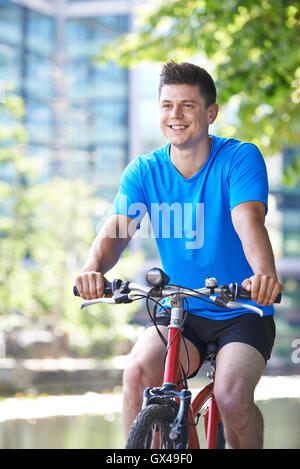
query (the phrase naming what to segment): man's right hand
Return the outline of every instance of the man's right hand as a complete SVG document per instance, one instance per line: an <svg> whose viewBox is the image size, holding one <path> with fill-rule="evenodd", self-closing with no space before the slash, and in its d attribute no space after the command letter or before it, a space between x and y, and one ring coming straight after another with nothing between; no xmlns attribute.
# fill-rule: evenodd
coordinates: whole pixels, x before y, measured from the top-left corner
<svg viewBox="0 0 300 469"><path fill-rule="evenodd" d="M107 272L116 264L120 256L134 233L130 234L133 226L135 230L139 221L123 215L112 214L104 224L101 230L96 237L90 249L87 260L82 269L82 273L77 276L75 280L75 284L81 297L86 300L96 299L102 297L104 293L104 284L106 280L104 276L98 269Z"/></svg>
<svg viewBox="0 0 300 469"><path fill-rule="evenodd" d="M75 284L77 287L81 298L88 300L99 298L103 296L104 292L104 284L106 280L103 274L99 272L92 271L88 271L82 273L76 277Z"/></svg>

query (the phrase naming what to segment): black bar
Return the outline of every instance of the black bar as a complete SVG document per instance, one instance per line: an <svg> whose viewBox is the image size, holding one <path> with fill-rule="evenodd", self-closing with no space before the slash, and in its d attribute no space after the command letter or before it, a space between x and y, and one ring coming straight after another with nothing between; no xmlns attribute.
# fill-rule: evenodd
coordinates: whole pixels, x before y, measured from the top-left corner
<svg viewBox="0 0 300 469"><path fill-rule="evenodd" d="M110 282L106 282L104 286L104 295L112 295L112 284ZM73 294L76 296L80 297L80 295L77 287L76 284L73 288Z"/></svg>
<svg viewBox="0 0 300 469"><path fill-rule="evenodd" d="M238 287L238 291L237 298L240 299L251 300L251 291L249 291L245 289L242 287ZM283 294L279 293L275 301L275 303L280 303L281 301L282 295Z"/></svg>

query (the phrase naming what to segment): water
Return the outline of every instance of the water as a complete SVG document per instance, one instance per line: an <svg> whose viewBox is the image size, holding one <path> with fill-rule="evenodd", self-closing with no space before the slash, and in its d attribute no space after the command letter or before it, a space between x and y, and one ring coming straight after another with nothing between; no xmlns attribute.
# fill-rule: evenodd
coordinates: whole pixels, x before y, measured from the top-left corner
<svg viewBox="0 0 300 469"><path fill-rule="evenodd" d="M59 416L43 419L19 420L8 421L4 423L0 424L0 448L7 449L103 449L120 448L124 447L122 426L120 413L112 419L108 420L103 416L84 415L82 416Z"/></svg>
<svg viewBox="0 0 300 469"><path fill-rule="evenodd" d="M300 449L300 399L273 399L256 403L264 416L265 426L265 440L264 447L267 449Z"/></svg>
<svg viewBox="0 0 300 469"><path fill-rule="evenodd" d="M102 394L90 393L80 396L40 396L36 398L16 398L6 399L0 402L0 449L109 449L124 448L125 441L123 435L121 412L122 397L120 390L114 394ZM286 377L278 378L265 377L258 386L256 402L264 417L265 425L265 441L264 448L269 449L300 449L300 378L290 379Z"/></svg>
<svg viewBox="0 0 300 469"><path fill-rule="evenodd" d="M124 439L120 412L103 415L57 416L39 419L22 419L10 420L0 423L0 448L5 449L111 449L124 447ZM272 449L300 449L300 399L272 399L265 401L259 401L257 404L264 416L265 422L265 448Z"/></svg>

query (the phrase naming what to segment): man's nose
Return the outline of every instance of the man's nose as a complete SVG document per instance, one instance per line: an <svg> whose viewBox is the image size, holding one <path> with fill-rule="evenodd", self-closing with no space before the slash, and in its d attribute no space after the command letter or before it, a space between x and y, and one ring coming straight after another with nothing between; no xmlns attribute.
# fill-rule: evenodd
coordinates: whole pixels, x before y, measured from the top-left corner
<svg viewBox="0 0 300 469"><path fill-rule="evenodd" d="M182 113L183 114L181 106L179 104L175 104L172 109L171 113L171 117L173 118L177 118L182 117Z"/></svg>

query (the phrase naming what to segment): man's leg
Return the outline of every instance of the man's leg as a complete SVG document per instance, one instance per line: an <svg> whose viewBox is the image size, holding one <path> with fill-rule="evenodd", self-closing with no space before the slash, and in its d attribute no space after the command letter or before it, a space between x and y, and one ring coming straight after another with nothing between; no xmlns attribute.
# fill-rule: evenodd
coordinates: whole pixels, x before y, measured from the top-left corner
<svg viewBox="0 0 300 469"><path fill-rule="evenodd" d="M131 426L136 416L141 409L142 405L143 392L146 387L154 387L161 386L163 382L164 366L164 361L166 349L154 326L145 329L130 353L129 362L124 372L123 385L123 419L125 434L127 438ZM200 362L200 358L198 350L189 340L185 339L189 352L190 365L189 374L198 368ZM186 350L182 343L181 347L180 360L186 370ZM167 339L168 330L167 326L159 326L161 332Z"/></svg>
<svg viewBox="0 0 300 469"><path fill-rule="evenodd" d="M217 362L214 392L219 409L224 422L226 440L232 448L255 449L259 449L263 447L263 419L261 413L254 403L254 390L262 374L265 367L265 361L262 355L253 346L238 342L233 342L223 346L220 350L217 356Z"/></svg>

